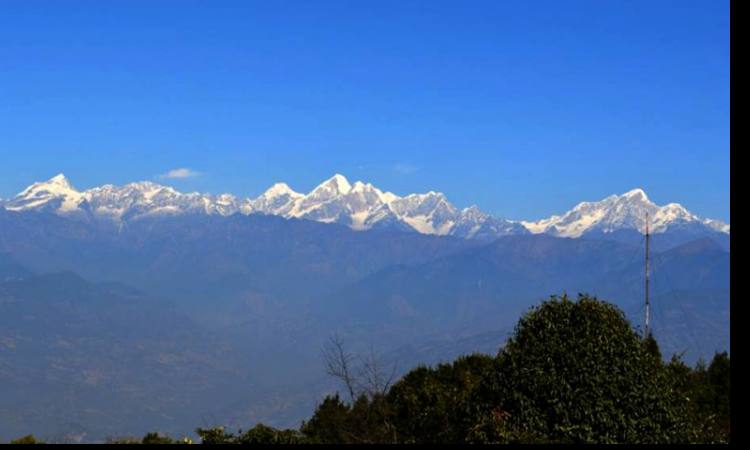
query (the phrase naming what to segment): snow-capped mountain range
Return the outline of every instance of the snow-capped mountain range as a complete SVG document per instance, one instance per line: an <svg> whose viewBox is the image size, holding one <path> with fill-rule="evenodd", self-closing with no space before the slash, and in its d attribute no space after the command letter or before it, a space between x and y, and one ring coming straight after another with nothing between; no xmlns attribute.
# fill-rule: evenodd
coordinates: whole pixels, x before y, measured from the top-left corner
<svg viewBox="0 0 750 450"><path fill-rule="evenodd" d="M660 233L677 227L701 225L713 230L729 234L731 226L717 220L703 219L691 213L680 204L674 202L660 207L650 201L643 189L634 189L621 195L612 195L598 202L582 202L562 216L557 215L535 222L521 222L531 233L545 233L565 237L579 237L586 233L597 231L606 233L624 229L633 229L643 233L648 222L651 232Z"/></svg>
<svg viewBox="0 0 750 450"><path fill-rule="evenodd" d="M163 215L196 214L220 215L245 214L261 214L342 224L356 230L381 229L388 228L414 231L425 234L448 235L466 238L491 239L507 235L544 233L562 237L578 237L591 232L608 233L619 230L645 231L647 216L653 233L688 227L729 234L729 225L716 220L700 218L675 202L660 207L650 201L643 190L635 189L620 195L613 195L597 202L582 202L566 213L535 222L510 220L494 217L481 211L477 206L459 209L450 203L444 194L432 191L424 194L411 194L402 197L359 181L352 184L342 175L336 174L306 194L298 193L284 183L277 183L257 198L239 198L229 194L181 193L171 187L151 182L138 182L120 186L106 185L83 191L76 190L62 173L46 181L34 183L11 199L0 202L0 206L10 211L45 211L67 216L95 218L121 222Z"/></svg>

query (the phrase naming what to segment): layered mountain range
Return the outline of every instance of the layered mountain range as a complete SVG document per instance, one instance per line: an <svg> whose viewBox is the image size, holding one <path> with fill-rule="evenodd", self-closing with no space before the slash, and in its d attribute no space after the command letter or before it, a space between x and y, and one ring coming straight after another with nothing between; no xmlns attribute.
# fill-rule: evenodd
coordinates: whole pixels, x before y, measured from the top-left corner
<svg viewBox="0 0 750 450"><path fill-rule="evenodd" d="M351 184L343 175L336 174L306 194L298 193L284 183L275 184L257 198L240 198L230 194L181 193L171 187L147 181L132 183L121 186L106 185L83 191L76 190L64 175L60 174L46 181L34 183L12 198L0 203L8 211L45 211L67 216L123 222L152 217L188 214L199 214L229 216L235 214L261 214L345 225L355 230L390 229L474 239L490 240L509 235L540 234L575 238L583 236L627 230L643 233L648 222L652 233L678 231L692 235L710 234L728 238L731 226L720 221L698 217L676 202L659 207L651 201L643 190L635 189L620 195L612 195L598 202L582 202L566 213L537 221L517 221L491 216L475 206L460 209L450 203L443 193L431 191L423 194L396 195L360 181Z"/></svg>
<svg viewBox="0 0 750 450"><path fill-rule="evenodd" d="M280 182L254 200L227 195L184 193L149 181L77 191L63 175L32 185L0 205L0 399L0 442L31 433L50 441L59 435L91 442L119 435L141 435L155 429L174 435L187 434L197 426L249 427L258 422L280 427L297 427L326 394L340 387L327 377L320 353L333 332L343 337L352 355L380 354L386 367L396 363L400 373L420 364L432 364L477 351L495 354L522 313L551 294L586 292L618 305L637 328L643 324L644 278L642 232L647 222L655 233L651 255L651 327L665 358L681 353L689 363L729 348L729 226L697 217L678 205L656 206L641 189L578 206L567 213L534 223L497 219L474 207L459 210L438 192L400 196L336 175L304 195Z"/></svg>

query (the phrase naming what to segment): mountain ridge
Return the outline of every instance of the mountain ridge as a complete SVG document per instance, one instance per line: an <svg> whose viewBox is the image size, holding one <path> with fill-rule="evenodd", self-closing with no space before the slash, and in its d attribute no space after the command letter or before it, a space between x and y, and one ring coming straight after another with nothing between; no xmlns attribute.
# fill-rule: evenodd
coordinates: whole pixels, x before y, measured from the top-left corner
<svg viewBox="0 0 750 450"><path fill-rule="evenodd" d="M424 234L447 235L472 239L492 240L507 235L540 234L576 238L595 233L610 233L621 230L632 230L644 234L647 221L652 233L681 230L697 235L716 233L729 236L731 226L720 221L697 216L678 203L659 206L652 202L641 188L637 188L619 195L611 195L599 201L582 201L565 213L537 221L519 221L496 217L482 211L475 205L460 209L451 203L443 193L434 191L399 196L361 181L351 182L338 172L306 194L296 192L287 183L277 182L256 198L240 198L231 194L183 193L171 187L149 181L135 182L119 186L108 184L83 191L78 191L62 173L44 182L35 182L12 198L0 202L0 206L9 211L46 211L69 216L80 216L123 222L157 216L193 213L212 215L261 214L341 224L356 230L385 229L407 230Z"/></svg>

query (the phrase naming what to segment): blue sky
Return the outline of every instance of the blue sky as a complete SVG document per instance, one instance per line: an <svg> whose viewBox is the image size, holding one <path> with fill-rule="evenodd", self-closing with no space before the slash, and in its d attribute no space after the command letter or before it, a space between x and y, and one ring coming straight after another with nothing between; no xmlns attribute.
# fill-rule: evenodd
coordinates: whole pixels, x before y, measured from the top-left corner
<svg viewBox="0 0 750 450"><path fill-rule="evenodd" d="M150 179L178 168L189 168L199 175L168 181L179 189L257 195L274 182L283 180L303 192L337 172L400 194L439 189L460 207L475 203L488 212L515 219L536 219L566 210L581 200L594 200L642 186L656 203L680 202L699 215L729 221L729 7L726 1L418 1L109 1L2 1L0 17L0 197L8 197L34 181L64 172L78 188Z"/></svg>

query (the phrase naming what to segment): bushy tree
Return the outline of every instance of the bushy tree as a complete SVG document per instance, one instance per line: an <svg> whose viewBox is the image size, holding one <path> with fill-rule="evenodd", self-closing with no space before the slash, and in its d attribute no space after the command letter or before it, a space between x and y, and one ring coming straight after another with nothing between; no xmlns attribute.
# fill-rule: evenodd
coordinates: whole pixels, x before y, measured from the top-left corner
<svg viewBox="0 0 750 450"><path fill-rule="evenodd" d="M33 435L27 435L20 438L13 440L10 441L9 444L44 444L44 442L35 438Z"/></svg>
<svg viewBox="0 0 750 450"><path fill-rule="evenodd" d="M259 424L243 433L240 429L236 434L228 431L223 427L217 427L205 429L201 428L196 430L203 444L296 444L303 443L303 437L300 432L293 430L281 430L261 424Z"/></svg>
<svg viewBox="0 0 750 450"><path fill-rule="evenodd" d="M498 357L497 369L477 392L477 403L483 403L484 417L470 439L503 442L512 442L520 440L544 442L597 443L683 442L687 440L685 402L675 396L668 377L653 351L654 342L645 345L616 306L585 295L574 301L565 296L552 298L533 308L521 318L512 336Z"/></svg>
<svg viewBox="0 0 750 450"><path fill-rule="evenodd" d="M347 420L350 409L350 407L342 401L338 393L331 396L326 396L322 403L318 405L311 419L302 423L301 427L301 431L311 443L343 443L348 442L347 429Z"/></svg>
<svg viewBox="0 0 750 450"><path fill-rule="evenodd" d="M142 438L141 443L144 444L174 444L179 442L176 441L167 436L160 434L156 432L149 432Z"/></svg>
<svg viewBox="0 0 750 450"><path fill-rule="evenodd" d="M303 442L303 437L299 431L295 430L281 430L261 424L259 424L247 431L238 435L238 443L243 444L298 444Z"/></svg>
<svg viewBox="0 0 750 450"><path fill-rule="evenodd" d="M705 387L703 395L696 399L699 407L714 414L717 418L726 422L726 426L728 427L730 409L730 360L727 352L716 353L705 373L698 374L702 377L702 383Z"/></svg>
<svg viewBox="0 0 750 450"><path fill-rule="evenodd" d="M352 404L347 404L341 401L338 395L328 396L318 407L310 420L302 424L301 430L309 443L395 443L396 439L394 426L391 422L390 406L385 396L378 394L372 396L363 394L356 398Z"/></svg>
<svg viewBox="0 0 750 450"><path fill-rule="evenodd" d="M730 439L730 361L727 352L716 353L708 368L704 361L699 361L694 368L690 368L675 355L667 366L674 388L678 395L688 400L690 420L690 427L695 441L705 443L728 443Z"/></svg>
<svg viewBox="0 0 750 450"><path fill-rule="evenodd" d="M495 369L495 359L486 355L477 354L462 357L450 364L440 364L434 368L422 367L412 370L391 388L387 398L391 406L392 417L391 421L395 425L399 442L416 443L429 443L433 442L454 443L464 442L469 429L476 423L479 412L472 397L482 380Z"/></svg>

